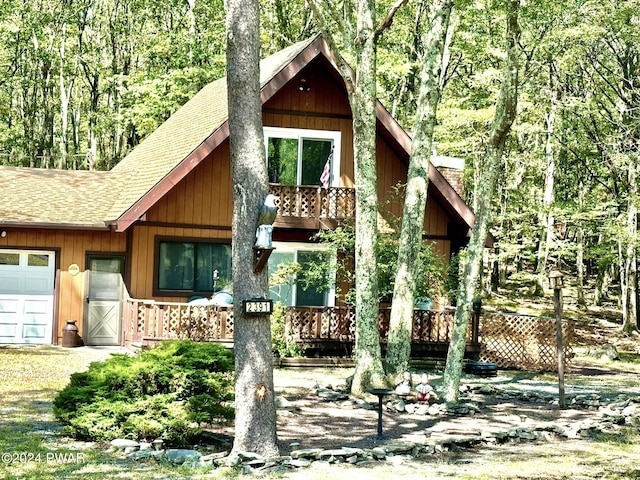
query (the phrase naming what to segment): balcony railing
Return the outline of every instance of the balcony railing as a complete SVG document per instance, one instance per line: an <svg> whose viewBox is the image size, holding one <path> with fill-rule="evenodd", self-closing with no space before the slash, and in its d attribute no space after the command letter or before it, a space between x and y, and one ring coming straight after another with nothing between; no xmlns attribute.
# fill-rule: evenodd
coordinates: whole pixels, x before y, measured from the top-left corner
<svg viewBox="0 0 640 480"><path fill-rule="evenodd" d="M355 190L351 188L310 186L281 185L271 183L268 191L276 197L275 203L278 208L278 216L275 223L280 226L306 226L310 228L334 227L337 222L353 216L355 211Z"/></svg>

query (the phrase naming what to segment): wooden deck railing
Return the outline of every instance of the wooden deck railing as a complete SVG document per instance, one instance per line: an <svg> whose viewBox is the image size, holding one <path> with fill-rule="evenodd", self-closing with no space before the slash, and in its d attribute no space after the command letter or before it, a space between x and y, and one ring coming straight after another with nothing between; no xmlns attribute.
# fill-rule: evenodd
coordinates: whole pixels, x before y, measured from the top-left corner
<svg viewBox="0 0 640 480"><path fill-rule="evenodd" d="M289 307L285 310L286 326L286 332L289 337L295 340L330 340L355 341L355 309L348 307ZM454 315L455 309L439 310L414 310L412 337L413 341L419 343L445 343L450 341L453 328ZM378 320L381 341L386 341L388 334L391 308L380 308ZM468 333L468 342L477 343L478 339L478 317L474 315Z"/></svg>
<svg viewBox="0 0 640 480"><path fill-rule="evenodd" d="M178 303L162 303L149 300L128 299L124 302L123 315L123 344L128 347L133 343L150 343L164 339L189 338L202 341L232 342L234 327L232 307ZM290 339L303 344L337 341L352 344L355 340L355 309L347 307L290 307L285 310L285 333ZM412 335L414 343L425 344L440 344L449 342L453 326L453 309L441 311L431 310L427 311L415 310ZM390 308L381 308L379 312L379 327L382 342L386 342L389 326ZM475 315L470 325L468 343L477 343L478 335L478 320Z"/></svg>
<svg viewBox="0 0 640 480"><path fill-rule="evenodd" d="M187 338L198 341L215 341L230 344L233 340L234 325L232 308L210 305L197 305L185 303L161 303L150 300L128 299L124 301L123 315L122 342L127 348L136 343L151 343L166 339L183 339Z"/></svg>
<svg viewBox="0 0 640 480"><path fill-rule="evenodd" d="M353 216L355 209L355 190L351 188L310 186L284 185L271 183L268 191L276 197L275 203L278 208L278 217L275 222L291 223L305 219L316 221L339 221Z"/></svg>
<svg viewBox="0 0 640 480"><path fill-rule="evenodd" d="M553 319L514 314L488 313L482 315L482 329L479 315L472 315L468 331L467 351L475 355L479 354L480 360L494 362L501 368L552 371L556 369L555 323ZM232 345L234 332L233 309L229 307L198 305L183 303L165 303L127 298L124 302L123 331L122 343L129 348L133 344L152 344L159 340L185 338L202 341L214 341ZM290 307L285 310L285 334L292 340L308 348L317 350L332 349L349 354L355 341L355 309L346 307ZM440 310L414 310L412 333L413 349L421 352L445 354L452 333L454 322L454 309ZM565 357L568 366L573 355L573 327L571 322L563 322ZM390 308L380 308L378 320L382 345L386 343L389 328Z"/></svg>

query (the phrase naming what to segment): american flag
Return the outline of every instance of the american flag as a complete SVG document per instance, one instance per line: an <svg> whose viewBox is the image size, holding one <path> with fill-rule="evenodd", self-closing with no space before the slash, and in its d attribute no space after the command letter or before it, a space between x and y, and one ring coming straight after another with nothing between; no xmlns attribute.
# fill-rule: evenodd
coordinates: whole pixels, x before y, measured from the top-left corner
<svg viewBox="0 0 640 480"><path fill-rule="evenodd" d="M323 187L327 188L329 185L331 177L331 163L333 156L333 146L328 157L320 177L320 181Z"/></svg>

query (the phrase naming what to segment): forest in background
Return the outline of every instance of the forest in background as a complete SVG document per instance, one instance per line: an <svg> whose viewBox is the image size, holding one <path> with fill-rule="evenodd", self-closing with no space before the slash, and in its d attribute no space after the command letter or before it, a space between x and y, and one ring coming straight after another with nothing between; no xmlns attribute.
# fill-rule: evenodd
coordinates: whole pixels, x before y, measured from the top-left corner
<svg viewBox="0 0 640 480"><path fill-rule="evenodd" d="M493 233L498 241L489 264L495 260L494 286L512 277L527 285L533 294L541 294L549 265L558 265L576 287L578 305L587 306L613 300L622 310L624 328L629 331L637 326L638 164L640 132L640 4L632 0L523 0L520 15L520 92L518 116L508 144L496 197ZM0 6L0 164L44 168L108 170L204 85L225 74L225 16L223 0L4 0ZM443 91L435 137L439 154L465 159L466 200L474 208L474 187L484 151L483 139L492 117L504 53L504 1L500 0L458 0L441 80ZM398 12L392 27L383 34L378 49L379 98L407 131L413 132L420 41L428 0L411 0ZM263 57L316 33L312 15L303 0L261 1ZM381 15L392 2L378 2Z"/></svg>

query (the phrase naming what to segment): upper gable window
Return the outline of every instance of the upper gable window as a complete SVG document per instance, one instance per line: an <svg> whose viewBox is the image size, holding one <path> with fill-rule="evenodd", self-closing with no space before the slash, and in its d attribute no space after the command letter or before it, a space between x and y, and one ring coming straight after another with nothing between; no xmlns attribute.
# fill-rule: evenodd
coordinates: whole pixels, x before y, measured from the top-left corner
<svg viewBox="0 0 640 480"><path fill-rule="evenodd" d="M269 182L287 185L298 185L339 186L340 176L340 139L341 133L337 131L329 131L264 127L266 153L268 160L268 168Z"/></svg>

